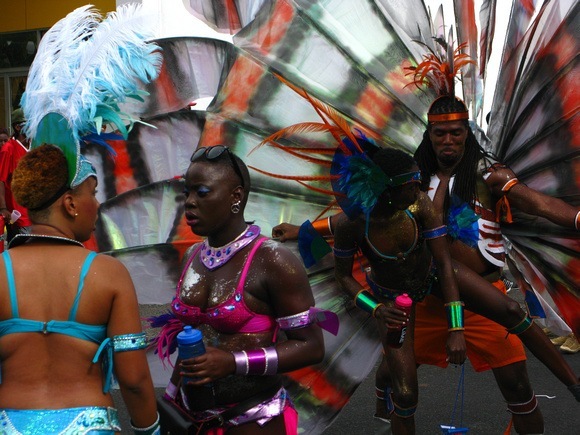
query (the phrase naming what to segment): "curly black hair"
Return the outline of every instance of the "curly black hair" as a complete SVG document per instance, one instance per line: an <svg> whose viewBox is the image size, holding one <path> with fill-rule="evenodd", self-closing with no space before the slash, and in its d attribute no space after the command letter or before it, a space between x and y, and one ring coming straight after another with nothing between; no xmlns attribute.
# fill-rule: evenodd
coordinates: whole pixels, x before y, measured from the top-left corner
<svg viewBox="0 0 580 435"><path fill-rule="evenodd" d="M413 157L409 154L400 150L392 148L379 148L372 154L372 161L387 175L391 177L405 173L409 171L415 163Z"/></svg>
<svg viewBox="0 0 580 435"><path fill-rule="evenodd" d="M15 199L21 205L29 210L29 215L33 216L35 210L40 208L58 193L68 182L68 172L66 159L62 151L54 145L47 145L45 144L26 153L20 160L12 176L11 189Z"/></svg>

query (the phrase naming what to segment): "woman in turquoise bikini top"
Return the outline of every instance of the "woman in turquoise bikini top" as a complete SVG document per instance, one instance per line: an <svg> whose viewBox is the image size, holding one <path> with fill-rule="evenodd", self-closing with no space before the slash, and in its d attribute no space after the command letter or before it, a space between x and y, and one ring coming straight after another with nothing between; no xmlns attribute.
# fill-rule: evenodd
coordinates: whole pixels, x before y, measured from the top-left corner
<svg viewBox="0 0 580 435"><path fill-rule="evenodd" d="M144 349L146 342L142 329L135 291L128 271L117 259L104 255L98 255L84 248L82 243L89 239L95 227L99 204L95 196L97 181L94 169L86 160L81 159L82 176L75 187L69 186L65 156L61 150L51 145L42 145L26 154L21 160L12 180L12 189L17 201L29 209L29 215L33 223L30 234L15 237L0 260L0 357L2 372L0 388L0 411L3 424L20 433L59 433L69 431L81 422L85 428L113 433L120 430L112 397L108 392L113 372L117 379L133 424L138 430L149 428L145 433L155 433L157 418L155 396Z"/></svg>

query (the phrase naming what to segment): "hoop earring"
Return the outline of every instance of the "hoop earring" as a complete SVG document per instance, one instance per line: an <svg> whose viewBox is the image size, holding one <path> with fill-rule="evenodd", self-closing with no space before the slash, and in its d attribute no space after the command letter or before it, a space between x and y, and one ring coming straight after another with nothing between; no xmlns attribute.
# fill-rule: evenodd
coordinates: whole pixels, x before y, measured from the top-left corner
<svg viewBox="0 0 580 435"><path fill-rule="evenodd" d="M240 212L241 208L240 207L240 203L242 203L238 200L233 204L231 206L231 212L234 214L236 214Z"/></svg>

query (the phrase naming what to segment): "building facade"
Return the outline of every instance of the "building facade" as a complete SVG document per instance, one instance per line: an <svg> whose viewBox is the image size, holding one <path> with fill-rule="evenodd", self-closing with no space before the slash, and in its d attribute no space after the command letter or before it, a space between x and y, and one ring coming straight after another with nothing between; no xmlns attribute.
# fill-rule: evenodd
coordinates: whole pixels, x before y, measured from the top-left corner
<svg viewBox="0 0 580 435"><path fill-rule="evenodd" d="M40 39L45 31L70 12L76 8L90 3L103 13L115 10L117 1L112 0L0 0L0 10L4 18L0 23L0 127L5 127L10 130L10 115L13 110L18 107L21 96L25 89L28 71L36 52Z"/></svg>

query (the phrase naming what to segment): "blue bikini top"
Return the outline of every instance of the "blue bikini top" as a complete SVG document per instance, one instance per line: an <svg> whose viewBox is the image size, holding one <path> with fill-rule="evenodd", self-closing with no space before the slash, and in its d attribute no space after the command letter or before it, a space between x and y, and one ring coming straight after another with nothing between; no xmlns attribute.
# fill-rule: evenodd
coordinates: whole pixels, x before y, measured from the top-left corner
<svg viewBox="0 0 580 435"><path fill-rule="evenodd" d="M8 282L12 313L12 318L6 320L0 321L0 337L9 334L15 333L40 332L45 334L52 333L58 333L70 336L100 344L106 337L107 325L94 325L82 324L75 321L80 298L84 285L84 281L92 262L96 256L96 252L90 252L83 263L82 267L76 296L69 314L69 318L65 321L53 320L46 322L19 318L19 314L15 282L11 259L8 251L4 251L3 255Z"/></svg>
<svg viewBox="0 0 580 435"><path fill-rule="evenodd" d="M137 333L115 336L112 340L107 337L107 325L93 325L80 323L75 321L79 302L84 285L84 281L92 263L97 254L91 251L84 261L81 270L76 296L67 321L53 320L46 322L19 318L15 281L11 259L8 251L4 251L3 256L7 277L11 304L12 318L0 321L0 337L10 334L36 332L45 334L52 333L59 333L95 343L100 345L92 361L96 364L103 355L103 368L105 375L103 391L108 392L111 384L113 368L113 351L122 351L142 349L147 346L145 333Z"/></svg>

